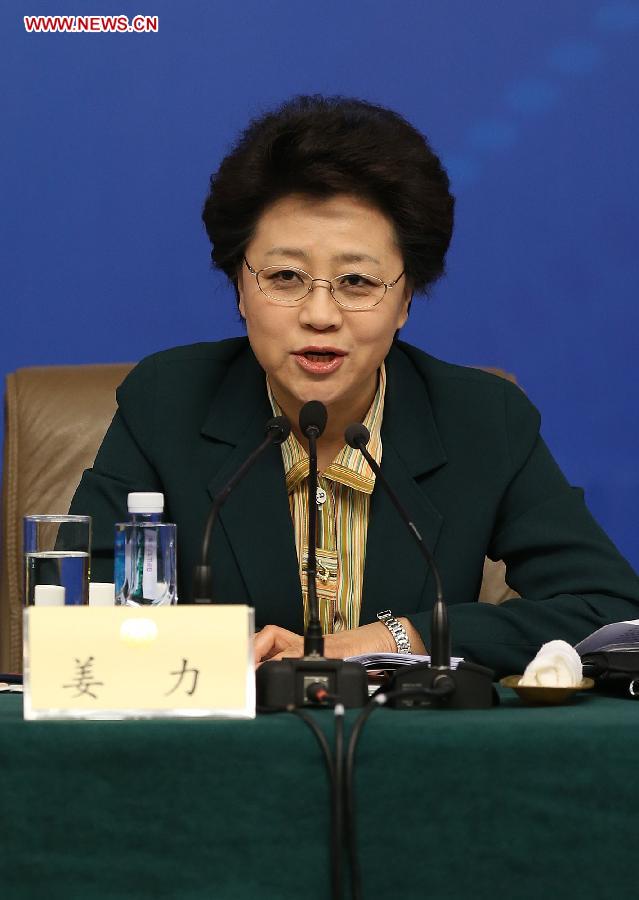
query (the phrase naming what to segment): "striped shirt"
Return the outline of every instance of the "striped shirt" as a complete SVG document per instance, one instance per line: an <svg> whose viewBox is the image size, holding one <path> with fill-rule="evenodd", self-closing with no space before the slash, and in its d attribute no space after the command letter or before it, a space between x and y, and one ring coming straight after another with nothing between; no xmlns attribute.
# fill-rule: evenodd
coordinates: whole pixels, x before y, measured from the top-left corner
<svg viewBox="0 0 639 900"><path fill-rule="evenodd" d="M359 450L345 445L327 469L318 475L317 560L317 592L323 633L330 633L359 626L370 500L375 482L375 475ZM281 446L303 594L305 628L308 622L307 569L308 545L308 488L309 456L292 432ZM382 457L381 429L386 383L385 365L381 363L377 391L363 422L372 435L367 448L379 465ZM282 415L267 378L267 389L274 415Z"/></svg>

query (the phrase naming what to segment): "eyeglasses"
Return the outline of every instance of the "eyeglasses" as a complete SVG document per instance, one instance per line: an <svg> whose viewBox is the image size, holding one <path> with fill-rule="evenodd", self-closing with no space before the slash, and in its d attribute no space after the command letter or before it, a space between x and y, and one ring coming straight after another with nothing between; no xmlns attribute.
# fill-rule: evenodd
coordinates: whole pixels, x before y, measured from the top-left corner
<svg viewBox="0 0 639 900"><path fill-rule="evenodd" d="M295 306L303 302L318 282L327 285L335 302L343 308L351 310L364 310L373 308L379 304L388 290L393 288L404 274L404 270L393 282L387 283L374 276L362 273L345 273L330 280L315 278L299 268L280 266L269 266L256 271L244 256L244 261L250 274L255 276L259 290L274 304L282 306Z"/></svg>

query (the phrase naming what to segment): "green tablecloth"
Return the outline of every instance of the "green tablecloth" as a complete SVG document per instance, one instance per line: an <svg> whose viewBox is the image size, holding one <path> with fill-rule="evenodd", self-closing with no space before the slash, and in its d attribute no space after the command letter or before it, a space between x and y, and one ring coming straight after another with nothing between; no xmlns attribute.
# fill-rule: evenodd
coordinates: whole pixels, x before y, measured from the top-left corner
<svg viewBox="0 0 639 900"><path fill-rule="evenodd" d="M303 723L291 715L260 716L256 721L22 722L20 697L0 694L0 897L4 900L83 900L245 898L329 898L327 780L315 738ZM638 809L639 805L639 702L585 695L565 707L533 709L504 694L504 704L490 711L438 712L375 711L365 728L357 757L357 804L365 899L410 898L496 900L639 897ZM332 713L313 713L332 735Z"/></svg>

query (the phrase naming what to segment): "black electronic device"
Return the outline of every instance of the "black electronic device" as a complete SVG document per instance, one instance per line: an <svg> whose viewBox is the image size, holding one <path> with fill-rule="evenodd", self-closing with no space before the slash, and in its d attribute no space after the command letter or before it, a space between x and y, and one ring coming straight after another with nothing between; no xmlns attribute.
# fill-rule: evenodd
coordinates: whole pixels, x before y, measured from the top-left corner
<svg viewBox="0 0 639 900"><path fill-rule="evenodd" d="M196 604L213 604L212 574L210 566L208 562L209 550L213 528L218 516L220 509L234 488L250 469L263 452L272 444L281 444L288 438L291 428L289 420L284 416L279 416L269 420L265 427L265 438L261 443L249 456L214 498L204 530L201 552L200 564L195 566L193 572L192 602Z"/></svg>
<svg viewBox="0 0 639 900"><path fill-rule="evenodd" d="M338 659L327 659L324 655L324 641L319 613L316 587L317 459L316 443L326 427L327 415L325 406L320 401L309 401L301 409L299 419L300 430L309 442L308 511L308 556L307 575L309 610L309 620L304 637L304 657L262 662L256 674L257 706L265 709L325 705L332 705L337 698L347 708L364 706L368 699L368 678L364 666ZM320 685L328 696L326 700L318 701L312 688Z"/></svg>
<svg viewBox="0 0 639 900"><path fill-rule="evenodd" d="M604 691L639 699L639 647L631 645L621 645L617 647L588 652L582 656L583 672L584 677L594 678L596 687ZM0 681L4 677L0 675Z"/></svg>
<svg viewBox="0 0 639 900"><path fill-rule="evenodd" d="M332 706L337 698L347 708L363 707L368 702L368 679L366 670L362 665L338 659L330 659L319 656L297 658L288 658L277 661L266 661L257 669L256 676L257 708L272 709L284 709L292 707ZM327 692L327 701L317 701L310 689L318 685Z"/></svg>
<svg viewBox="0 0 639 900"><path fill-rule="evenodd" d="M499 704L499 698L493 683L494 672L483 666L467 661L461 661L455 669L437 668L428 663L420 663L398 669L380 691L390 695L387 705L399 709L484 709ZM424 688L434 692L420 695L419 690ZM441 694L437 695L436 690L442 690Z"/></svg>
<svg viewBox="0 0 639 900"><path fill-rule="evenodd" d="M489 708L498 702L498 696L493 687L494 672L488 668L468 662L461 663L453 670L450 660L450 637L447 610L444 600L441 580L434 558L411 519L383 474L379 466L366 447L371 435L363 423L354 423L346 429L345 440L352 447L360 450L404 522L413 536L433 574L436 588L436 598L432 610L430 662L404 667L395 673L390 686L384 688L384 692L392 692L393 696L388 705L401 709L428 708L471 709ZM420 688L435 693L419 695ZM402 698L403 691L407 697Z"/></svg>

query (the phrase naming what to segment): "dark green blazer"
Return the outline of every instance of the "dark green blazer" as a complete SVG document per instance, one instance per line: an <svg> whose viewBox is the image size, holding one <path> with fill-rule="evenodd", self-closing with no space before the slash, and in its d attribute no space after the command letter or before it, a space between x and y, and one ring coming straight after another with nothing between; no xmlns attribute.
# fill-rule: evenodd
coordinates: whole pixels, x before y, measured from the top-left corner
<svg viewBox="0 0 639 900"><path fill-rule="evenodd" d="M559 637L574 643L606 622L639 617L639 579L587 511L581 490L569 486L539 435L539 414L519 389L507 381L476 370L446 364L400 341L387 355L387 388L382 433L382 468L437 559L450 611L453 652L507 673L520 672L544 641ZM72 511L94 517L92 578L113 581L113 522L126 520L126 496L130 490L164 491L167 519L178 524L178 589L181 601L190 599L191 576L212 498L263 437L265 423L271 416L264 375L245 338L175 348L142 360L117 391L118 409L91 470L86 470L72 503ZM272 623L302 632L302 601L295 546L280 448L270 448L228 499L215 530L211 555L216 600L255 606L257 628ZM384 492L376 486L371 499L360 624L374 621L376 612L387 607L410 618L428 644L434 580ZM496 606L477 602L485 556L506 561L508 584L524 597Z"/></svg>

